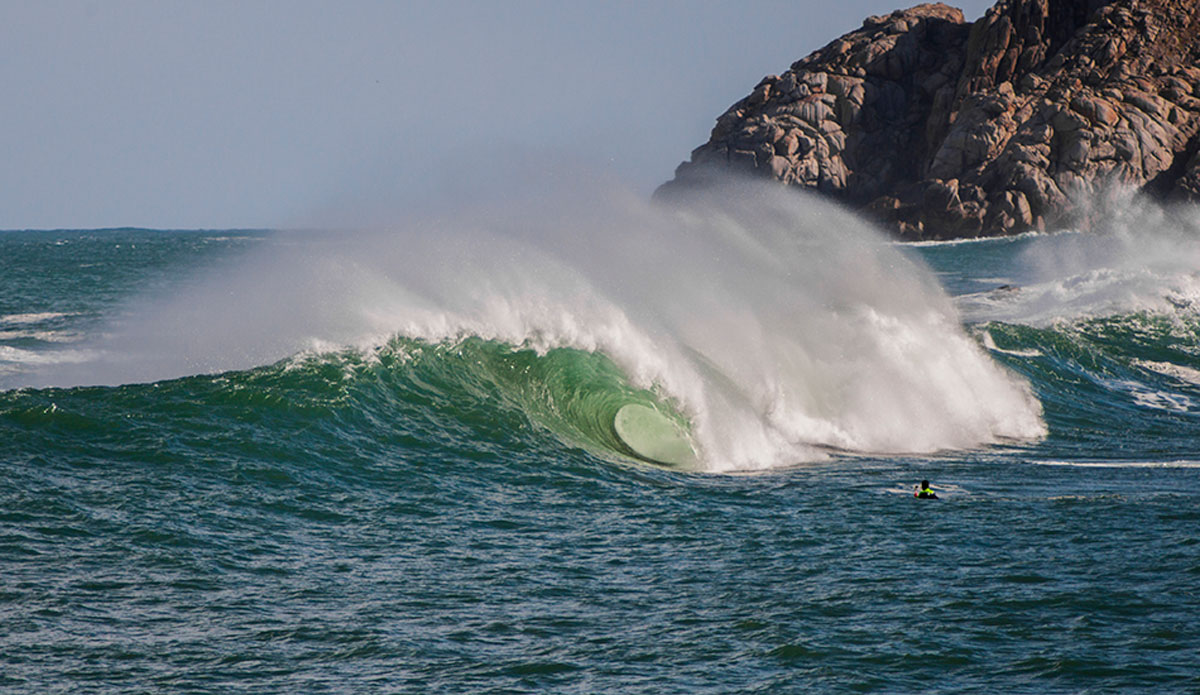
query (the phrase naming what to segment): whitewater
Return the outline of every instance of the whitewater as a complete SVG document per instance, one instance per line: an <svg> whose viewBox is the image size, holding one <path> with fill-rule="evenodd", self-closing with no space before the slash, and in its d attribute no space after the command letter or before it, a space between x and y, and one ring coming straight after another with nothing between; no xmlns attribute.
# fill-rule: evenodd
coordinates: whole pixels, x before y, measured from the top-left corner
<svg viewBox="0 0 1200 695"><path fill-rule="evenodd" d="M1100 229L940 244L898 245L852 214L822 199L741 183L667 206L614 186L540 189L535 194L301 231L58 230L0 232L0 690L19 692L940 692L1195 692L1200 575L1200 213L1132 197ZM632 405L657 414L695 453L680 465L651 461L617 431L618 412ZM914 500L912 487L928 478L941 500Z"/></svg>
<svg viewBox="0 0 1200 695"><path fill-rule="evenodd" d="M1022 378L996 364L963 329L955 308L919 262L884 242L872 228L828 202L747 184L731 185L684 206L662 207L620 191L556 199L553 206L513 205L354 234L298 236L196 280L177 294L135 302L109 336L60 355L64 366L36 375L45 384L128 383L254 367L302 354L351 347L368 354L396 338L443 346L474 338L541 353L566 348L611 358L634 388L651 391L688 423L703 470L748 470L790 465L823 457L826 450L905 453L928 452L1044 436L1038 403Z"/></svg>

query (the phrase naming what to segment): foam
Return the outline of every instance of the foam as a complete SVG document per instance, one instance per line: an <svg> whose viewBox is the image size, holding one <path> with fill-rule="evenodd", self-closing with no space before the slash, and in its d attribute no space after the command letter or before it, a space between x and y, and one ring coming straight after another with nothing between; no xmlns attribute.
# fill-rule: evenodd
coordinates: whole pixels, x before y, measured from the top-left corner
<svg viewBox="0 0 1200 695"><path fill-rule="evenodd" d="M1133 364L1142 368L1189 383L1196 386L1200 386L1200 370L1193 368L1166 362L1143 360L1132 360Z"/></svg>
<svg viewBox="0 0 1200 695"><path fill-rule="evenodd" d="M1035 465L1090 468L1170 468L1189 469L1200 468L1200 461L1188 460L1162 461L1067 461L1049 460L1047 461L1029 461Z"/></svg>
<svg viewBox="0 0 1200 695"><path fill-rule="evenodd" d="M1003 280L1014 288L1009 291L992 290L960 296L956 301L967 322L999 321L1044 327L1058 322L1143 312L1168 315L1200 313L1200 208L1193 206L1166 206L1133 194L1127 194L1103 218L1095 231L1086 233L1071 231L1026 237L1013 272Z"/></svg>
<svg viewBox="0 0 1200 695"><path fill-rule="evenodd" d="M77 314L66 312L39 312L37 313L21 313L4 315L0 315L0 324L15 325L19 325L34 324L72 316Z"/></svg>
<svg viewBox="0 0 1200 695"><path fill-rule="evenodd" d="M1142 383L1132 380L1106 379L1099 382L1109 390L1128 394L1138 406L1147 408L1178 412L1187 412L1195 409L1195 400L1185 395L1151 388Z"/></svg>
<svg viewBox="0 0 1200 695"><path fill-rule="evenodd" d="M45 373L48 381L119 383L249 367L332 346L373 349L397 335L437 342L476 336L540 350L567 347L606 353L638 386L658 389L691 419L704 469L725 471L760 469L822 458L828 449L888 453L921 453L1045 436L1040 407L1027 382L998 365L962 329L959 316L928 270L895 248L863 222L826 201L769 188L734 186L676 208L655 205L622 190L588 188L353 233L311 236L291 235L262 245L240 262L199 278L174 298L143 300L128 307L94 363Z"/></svg>
<svg viewBox="0 0 1200 695"><path fill-rule="evenodd" d="M76 342L84 338L80 333L73 331L48 331L26 330L0 330L0 340L12 340L29 339L51 343L67 343Z"/></svg>
<svg viewBox="0 0 1200 695"><path fill-rule="evenodd" d="M7 362L13 365L45 366L50 365L83 364L96 357L96 353L89 350L56 350L40 351L28 350L0 344L0 362Z"/></svg>

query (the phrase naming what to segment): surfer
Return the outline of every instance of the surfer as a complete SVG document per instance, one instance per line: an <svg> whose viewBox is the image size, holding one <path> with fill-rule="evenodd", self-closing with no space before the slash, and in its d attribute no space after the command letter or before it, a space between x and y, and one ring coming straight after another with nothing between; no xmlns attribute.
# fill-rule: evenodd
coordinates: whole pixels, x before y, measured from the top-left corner
<svg viewBox="0 0 1200 695"><path fill-rule="evenodd" d="M923 480L914 490L914 497L921 499L939 499L935 492L930 488L928 480Z"/></svg>

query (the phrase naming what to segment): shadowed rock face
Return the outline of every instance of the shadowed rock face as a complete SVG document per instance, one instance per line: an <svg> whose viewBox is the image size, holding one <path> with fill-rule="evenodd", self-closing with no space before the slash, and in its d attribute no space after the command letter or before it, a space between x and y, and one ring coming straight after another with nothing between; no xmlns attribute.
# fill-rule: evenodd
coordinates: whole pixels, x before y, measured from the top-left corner
<svg viewBox="0 0 1200 695"><path fill-rule="evenodd" d="M1168 197L1200 199L1200 4L1192 0L1001 0L978 21L966 24L961 11L943 4L928 4L866 20L862 26L796 63L783 75L767 77L718 119L710 137L656 194L662 196L703 184L715 171L734 170L825 193L867 212L904 239L938 239L1010 234L1066 226L1086 228L1102 215L1107 194L1132 187Z"/></svg>

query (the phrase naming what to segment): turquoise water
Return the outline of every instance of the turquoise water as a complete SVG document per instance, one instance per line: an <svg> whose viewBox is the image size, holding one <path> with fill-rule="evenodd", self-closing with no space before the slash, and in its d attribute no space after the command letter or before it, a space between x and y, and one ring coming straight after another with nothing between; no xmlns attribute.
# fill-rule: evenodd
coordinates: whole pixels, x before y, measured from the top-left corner
<svg viewBox="0 0 1200 695"><path fill-rule="evenodd" d="M0 674L5 692L682 692L1198 692L1200 684L1200 315L1190 306L1195 242L1183 232L1155 236L1164 254L1144 256L1145 245L1069 235L862 252L813 237L795 253L820 257L820 286L769 265L792 250L730 242L721 263L769 249L752 281L709 268L689 293L715 283L738 311L726 316L705 296L696 313L680 313L671 286L658 288L670 303L640 302L652 293L630 274L611 287L579 257L556 247L550 255L596 291L571 301L573 324L536 292L558 278L534 287L469 272L483 292L453 293L471 281L405 283L378 269L410 254L351 251L353 239L281 233L115 230L0 233ZM919 342L922 380L941 384L928 394L893 375L888 360L913 370L899 346L908 314L889 306L890 272L933 313L949 311L968 349L948 361ZM617 408L644 403L684 423L703 463L686 470L647 464L625 449L610 425ZM935 414L938 399L983 415L944 414L954 427L891 426L855 416L846 403ZM831 340L747 320L773 297ZM882 351L855 351L837 343L865 322L883 331ZM770 387L752 391L728 354L755 356ZM470 315L462 298L506 297L501 309ZM881 388L875 403L851 399L864 372ZM917 502L910 489L926 477L943 499ZM836 297L819 294L843 275L856 283ZM691 268L717 245L680 251ZM422 254L427 280L446 269ZM531 263L529 254L503 257L505 268ZM862 289L883 268L880 292ZM822 208L802 211L838 227ZM826 390L803 391L797 374ZM548 248L535 234L522 247Z"/></svg>

